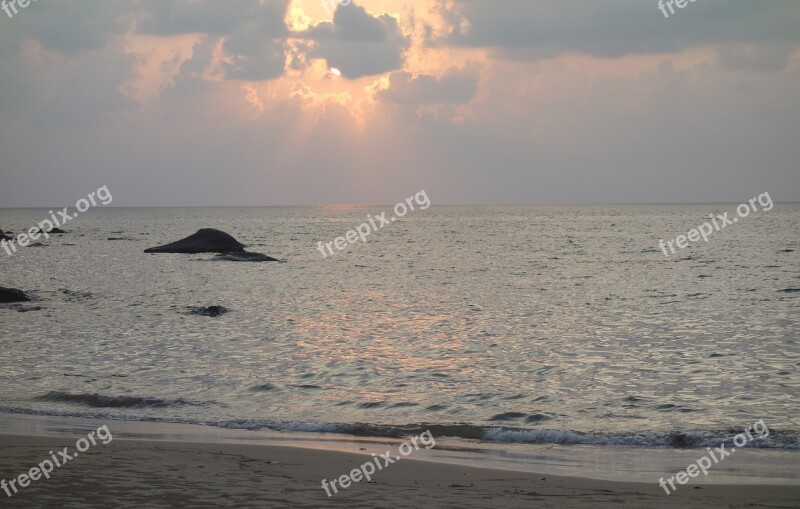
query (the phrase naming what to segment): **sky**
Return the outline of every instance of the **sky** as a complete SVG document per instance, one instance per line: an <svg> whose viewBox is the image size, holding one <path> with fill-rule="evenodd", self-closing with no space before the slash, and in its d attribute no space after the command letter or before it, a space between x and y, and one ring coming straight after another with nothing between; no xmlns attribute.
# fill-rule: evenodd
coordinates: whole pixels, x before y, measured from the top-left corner
<svg viewBox="0 0 800 509"><path fill-rule="evenodd" d="M105 184L114 196L114 206L392 204L424 189L434 204L666 203L745 201L765 191L776 201L800 201L800 0L697 0L663 14L656 0L370 0L332 2L328 0L37 0L9 16L0 9L0 207L47 207L71 204Z"/></svg>

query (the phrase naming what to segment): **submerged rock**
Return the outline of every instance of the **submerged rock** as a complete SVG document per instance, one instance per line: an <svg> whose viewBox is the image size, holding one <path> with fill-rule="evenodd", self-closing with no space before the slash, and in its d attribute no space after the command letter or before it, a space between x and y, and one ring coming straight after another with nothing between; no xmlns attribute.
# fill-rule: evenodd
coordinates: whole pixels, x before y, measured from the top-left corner
<svg viewBox="0 0 800 509"><path fill-rule="evenodd" d="M242 262L255 262L276 261L280 261L276 259L261 253L243 252L238 253L225 253L216 255L216 260Z"/></svg>
<svg viewBox="0 0 800 509"><path fill-rule="evenodd" d="M0 287L0 303L24 302L28 302L32 300L21 290L10 288Z"/></svg>
<svg viewBox="0 0 800 509"><path fill-rule="evenodd" d="M240 243L230 235L219 230L208 228L204 228L199 230L194 234L181 240L161 246L146 249L144 253L177 253L190 254L214 252L215 253L239 253L244 252L244 245Z"/></svg>
<svg viewBox="0 0 800 509"><path fill-rule="evenodd" d="M672 446L676 448L685 448L689 446L688 442L688 438L686 434L682 432L678 431L671 434Z"/></svg>
<svg viewBox="0 0 800 509"><path fill-rule="evenodd" d="M213 305L214 306L202 307L203 306L190 308L192 314L202 315L203 316L216 317L228 312L229 310L223 306Z"/></svg>
<svg viewBox="0 0 800 509"><path fill-rule="evenodd" d="M37 311L43 309L41 306L29 306L27 307L25 306L20 305L16 307L17 312L25 313L23 312Z"/></svg>
<svg viewBox="0 0 800 509"><path fill-rule="evenodd" d="M59 228L55 227L47 231L47 234L63 234L67 233L67 232ZM44 232L39 228L37 228L33 230L33 234L40 234Z"/></svg>

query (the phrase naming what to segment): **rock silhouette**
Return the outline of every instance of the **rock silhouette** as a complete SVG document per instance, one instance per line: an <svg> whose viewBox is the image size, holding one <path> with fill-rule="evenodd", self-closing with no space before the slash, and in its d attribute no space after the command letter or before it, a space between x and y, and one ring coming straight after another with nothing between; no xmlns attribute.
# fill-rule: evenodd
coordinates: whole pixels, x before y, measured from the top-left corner
<svg viewBox="0 0 800 509"><path fill-rule="evenodd" d="M25 302L31 301L31 299L22 291L18 289L8 288L4 287L0 287L0 303Z"/></svg>
<svg viewBox="0 0 800 509"><path fill-rule="evenodd" d="M146 249L144 253L181 253L186 254L207 253L211 252L216 253L240 253L244 252L244 245L240 243L230 235L219 230L208 228L204 228L199 230L194 234L181 240L161 246Z"/></svg>
<svg viewBox="0 0 800 509"><path fill-rule="evenodd" d="M52 228L46 232L48 234L63 234L68 233L60 228L54 227ZM40 234L45 233L41 228L36 228L33 230L33 234Z"/></svg>

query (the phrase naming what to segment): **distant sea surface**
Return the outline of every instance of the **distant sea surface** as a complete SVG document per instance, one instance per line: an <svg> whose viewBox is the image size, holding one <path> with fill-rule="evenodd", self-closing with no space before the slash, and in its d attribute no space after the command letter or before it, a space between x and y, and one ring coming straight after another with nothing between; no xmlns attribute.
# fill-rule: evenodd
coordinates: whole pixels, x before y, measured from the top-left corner
<svg viewBox="0 0 800 509"><path fill-rule="evenodd" d="M0 412L195 423L221 427L396 436L429 428L436 434L506 443L550 443L699 447L721 442L762 418L771 434L750 444L762 448L800 449L800 204L776 204L772 211L759 211L665 259L657 240L672 239L707 220L709 213L735 212L735 204L643 206L435 206L414 212L327 259L316 248L390 207L151 208L147 209L92 208L63 226L68 234L52 236L43 247L21 248L13 257L0 250L0 286L25 289L35 302L0 306ZM178 240L206 227L227 231L248 247L286 262L251 263L214 260L214 255L143 254L146 248ZM19 234L49 216L46 209L0 209L0 229ZM216 318L193 314L193 306L223 306L231 311Z"/></svg>

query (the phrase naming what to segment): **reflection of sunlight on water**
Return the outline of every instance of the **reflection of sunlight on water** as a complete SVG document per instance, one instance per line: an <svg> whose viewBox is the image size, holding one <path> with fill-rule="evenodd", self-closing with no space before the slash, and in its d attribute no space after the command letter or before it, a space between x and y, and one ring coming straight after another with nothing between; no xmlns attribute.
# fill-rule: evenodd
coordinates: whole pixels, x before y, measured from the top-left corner
<svg viewBox="0 0 800 509"><path fill-rule="evenodd" d="M297 346L306 358L312 358L329 369L339 382L346 385L345 395L327 394L326 399L352 400L356 410L363 410L363 403L385 403L371 408L419 406L424 408L433 404L424 392L433 391L445 398L457 396L450 386L480 374L464 354L467 346L463 340L448 333L449 327L457 318L452 313L431 314L420 307L395 303L381 309L376 304L390 301L380 292L367 290L358 295L342 296L353 310L348 313L336 311L324 311L317 315L301 317L293 326L293 331L300 337L314 339L298 339ZM372 304L363 308L353 307L356 301ZM424 391L418 394L409 389L418 384Z"/></svg>
<svg viewBox="0 0 800 509"><path fill-rule="evenodd" d="M435 331L436 327L453 319L452 315L427 316L422 312L382 314L376 319L368 319L360 313L346 313L330 311L314 317L306 317L296 320L293 330L301 336L314 339L298 340L297 346L310 352L326 362L375 361L375 368L390 366L394 369L413 371L424 366L442 366L453 369L454 364L438 357L437 352L450 350L461 351L464 347L463 341L447 337L444 331Z"/></svg>

